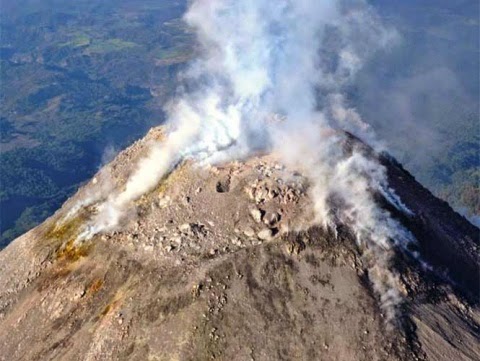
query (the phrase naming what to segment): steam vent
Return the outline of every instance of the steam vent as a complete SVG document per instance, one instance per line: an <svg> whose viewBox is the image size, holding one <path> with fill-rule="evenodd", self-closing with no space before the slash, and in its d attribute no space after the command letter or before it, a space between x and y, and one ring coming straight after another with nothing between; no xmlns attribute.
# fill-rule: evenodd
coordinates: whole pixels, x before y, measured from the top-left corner
<svg viewBox="0 0 480 361"><path fill-rule="evenodd" d="M375 196L378 204L414 236L416 244L372 252L371 245L358 242L349 223L322 225L315 219L311 185L300 169L286 167L275 154L259 154L244 160L202 167L187 161L181 162L151 191L138 198L124 218L124 226L95 234L89 238L79 237L99 211L98 202L84 203L108 183L114 185L110 193L123 188L137 161L144 156L149 142L163 138L162 128L155 128L106 166L53 216L41 225L11 243L0 255L0 360L326 360L466 360L480 360L480 329L478 253L479 230L424 188L391 157L374 152L351 136L344 136L346 150L354 148L375 159L386 168L389 184L409 211L402 211L380 194Z"/></svg>

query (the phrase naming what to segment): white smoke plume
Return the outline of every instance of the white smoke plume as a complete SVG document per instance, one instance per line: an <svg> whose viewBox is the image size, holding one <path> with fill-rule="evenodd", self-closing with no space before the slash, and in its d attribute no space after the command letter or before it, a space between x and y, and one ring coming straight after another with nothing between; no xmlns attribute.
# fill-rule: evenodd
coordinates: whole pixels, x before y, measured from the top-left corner
<svg viewBox="0 0 480 361"><path fill-rule="evenodd" d="M339 222L349 225L365 253L365 260L370 262L370 277L386 308L398 301L398 280L393 272L387 272L393 246L404 247L415 240L390 215L376 204L373 194L381 194L401 211L409 212L388 186L384 169L374 160L355 150L347 153L344 148L345 136L339 130L349 131L377 148L381 147L369 127L354 110L345 105L343 91L366 61L378 51L382 51L395 43L396 32L386 28L365 0L194 0L184 18L187 24L196 31L202 54L184 75L192 91L171 103L167 109L170 131L165 141L152 146L149 155L140 161L124 189L118 193L112 192L98 207L98 213L80 238L87 238L118 226L133 201L156 186L162 178L184 159L192 159L203 165L246 156L258 150L275 151L281 154L287 164L301 164L312 185L311 191L318 223L332 228ZM271 122L274 117L281 118L281 122Z"/></svg>

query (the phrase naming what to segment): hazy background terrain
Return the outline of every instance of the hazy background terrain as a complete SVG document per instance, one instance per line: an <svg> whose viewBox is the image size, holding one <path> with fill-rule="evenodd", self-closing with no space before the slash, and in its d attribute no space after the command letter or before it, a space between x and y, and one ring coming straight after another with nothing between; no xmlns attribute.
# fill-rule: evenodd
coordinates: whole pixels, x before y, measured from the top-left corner
<svg viewBox="0 0 480 361"><path fill-rule="evenodd" d="M386 140L391 151L421 183L459 210L472 216L480 214L479 184L480 179L479 60L479 2L467 0L452 1L446 0L405 0L401 1L373 0L372 2L386 22L394 25L400 34L400 43L388 54L380 55L361 76L352 97L363 117L373 124L380 138Z"/></svg>
<svg viewBox="0 0 480 361"><path fill-rule="evenodd" d="M1 177L0 200L2 240L4 244L44 219L56 209L113 154L144 134L149 127L162 121L161 103L174 92L176 73L190 55L191 36L187 34L179 18L186 8L183 1L107 1L25 0L13 2L2 2L1 33Z"/></svg>
<svg viewBox="0 0 480 361"><path fill-rule="evenodd" d="M24 0L1 5L1 32L0 213L1 245L37 224L54 212L75 190L115 153L143 135L150 126L163 122L162 104L175 94L177 74L192 56L194 40L179 18L185 9L185 1L148 0L76 0ZM361 73L357 83L349 90L349 100L387 143L390 150L421 182L460 210L474 214L480 214L479 189L480 170L479 143L479 6L477 1L400 1L374 0L373 4L384 19L399 31L399 39L389 52L380 54Z"/></svg>

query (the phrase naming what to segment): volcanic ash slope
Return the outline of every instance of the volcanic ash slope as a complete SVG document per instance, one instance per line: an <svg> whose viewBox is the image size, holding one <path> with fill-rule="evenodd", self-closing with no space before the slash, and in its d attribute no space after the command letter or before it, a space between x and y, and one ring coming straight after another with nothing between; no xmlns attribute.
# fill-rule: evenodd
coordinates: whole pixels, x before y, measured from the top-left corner
<svg viewBox="0 0 480 361"><path fill-rule="evenodd" d="M148 141L162 137L162 128L157 128L121 154L45 223L16 240L0 253L0 360L369 360L480 360L479 339L480 312L476 304L478 287L478 230L457 214L445 203L435 198L396 163L387 157L379 157L387 169L391 184L414 215L393 214L418 238L420 255L432 271L399 252L391 268L399 274L401 299L396 307L395 319L388 320L388 311L372 288L362 248L358 246L346 225L338 225L336 234L314 224L308 183L299 170L287 169L271 154L207 168L199 168L187 162L180 165L152 191L136 201L122 228L81 243L73 241L95 210L95 204L82 208L73 216L64 220L70 209L110 181L121 188L137 160L145 154Z"/></svg>

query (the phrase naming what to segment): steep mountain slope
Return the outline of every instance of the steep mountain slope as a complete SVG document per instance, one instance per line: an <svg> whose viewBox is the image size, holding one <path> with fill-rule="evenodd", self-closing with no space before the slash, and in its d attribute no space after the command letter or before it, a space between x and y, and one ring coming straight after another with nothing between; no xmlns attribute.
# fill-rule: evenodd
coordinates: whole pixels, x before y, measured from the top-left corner
<svg viewBox="0 0 480 361"><path fill-rule="evenodd" d="M379 197L379 201L417 237L421 263L398 251L391 268L399 276L401 299L394 309L383 303L369 281L370 264L347 225L338 225L336 232L319 227L314 221L308 181L298 169L286 169L273 154L207 168L200 168L187 162L180 165L154 190L137 201L136 209L121 230L99 235L84 243L73 242L82 226L95 212L94 206L83 207L72 217L66 217L74 206L109 183L121 188L132 171L132 164L145 153L149 141L163 138L163 129L157 128L118 156L45 223L19 238L0 253L0 360L304 360L480 360L480 311L478 307L479 278L478 265L479 230L458 215L445 203L434 197L397 163L386 155L377 155L352 136L346 137L346 147L361 148L386 166L390 183L412 214L401 213Z"/></svg>

